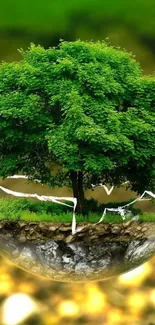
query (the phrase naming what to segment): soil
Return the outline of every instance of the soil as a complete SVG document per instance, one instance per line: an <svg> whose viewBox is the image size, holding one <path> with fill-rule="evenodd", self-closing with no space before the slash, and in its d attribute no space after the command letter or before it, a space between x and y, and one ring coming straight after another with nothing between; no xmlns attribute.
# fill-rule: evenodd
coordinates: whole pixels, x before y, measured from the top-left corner
<svg viewBox="0 0 155 325"><path fill-rule="evenodd" d="M8 238L14 238L20 243L28 242L39 243L45 242L51 240L61 240L67 243L80 242L88 244L96 242L113 241L131 241L137 239L151 239L155 238L155 223L151 222L131 221L119 223L104 223L96 224L84 222L77 223L77 228L78 232L72 236L71 227L71 223L39 222L14 221L2 220L0 223L0 235L3 235Z"/></svg>
<svg viewBox="0 0 155 325"><path fill-rule="evenodd" d="M73 282L82 282L103 280L120 273L128 271L141 264L150 258L155 254L155 223L151 222L140 222L132 221L121 223L111 223L107 224L103 223L97 224L82 222L77 224L77 233L72 236L71 223L35 222L13 221L4 220L0 222L0 253L21 268L27 271L56 281Z"/></svg>

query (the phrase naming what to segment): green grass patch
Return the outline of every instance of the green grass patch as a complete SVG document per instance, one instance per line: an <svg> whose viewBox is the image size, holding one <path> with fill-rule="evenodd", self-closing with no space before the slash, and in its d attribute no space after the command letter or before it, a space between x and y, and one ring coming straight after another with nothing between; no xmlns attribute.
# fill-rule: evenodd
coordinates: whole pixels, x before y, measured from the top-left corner
<svg viewBox="0 0 155 325"><path fill-rule="evenodd" d="M42 222L71 222L73 214L72 209L62 205L56 204L49 202L38 202L26 199L18 199L0 198L0 220L18 220L31 222L35 221ZM77 222L87 222L94 223L98 222L101 217L103 212L90 212L90 210L86 216L80 216L76 215ZM103 221L106 223L112 222L117 223L124 222L119 214L111 214L107 213ZM139 214L139 220L145 222L155 222L155 213L145 213L143 214ZM131 220L132 218L128 216L125 221Z"/></svg>

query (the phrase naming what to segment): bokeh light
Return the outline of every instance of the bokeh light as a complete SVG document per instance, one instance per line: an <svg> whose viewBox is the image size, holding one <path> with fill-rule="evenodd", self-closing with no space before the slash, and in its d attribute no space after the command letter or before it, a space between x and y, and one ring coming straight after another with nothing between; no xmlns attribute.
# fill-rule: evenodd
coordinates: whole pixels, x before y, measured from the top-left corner
<svg viewBox="0 0 155 325"><path fill-rule="evenodd" d="M0 284L1 288L0 293L0 324L3 325L68 325L94 325L125 325L143 325L154 324L155 316L155 276L154 272L155 264L155 258L132 271L117 277L114 277L106 281L71 284L54 282L27 273L16 267L6 259L0 257Z"/></svg>
<svg viewBox="0 0 155 325"><path fill-rule="evenodd" d="M4 324L9 325L15 325L20 323L32 314L37 311L37 307L35 303L32 298L27 295L23 293L15 293L6 299L2 307L2 320Z"/></svg>

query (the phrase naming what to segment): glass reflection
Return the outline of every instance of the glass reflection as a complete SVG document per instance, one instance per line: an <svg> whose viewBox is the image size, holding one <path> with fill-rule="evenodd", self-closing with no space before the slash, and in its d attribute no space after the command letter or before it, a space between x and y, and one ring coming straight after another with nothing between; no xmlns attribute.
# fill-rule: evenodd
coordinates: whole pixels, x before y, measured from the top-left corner
<svg viewBox="0 0 155 325"><path fill-rule="evenodd" d="M58 223L11 221L2 220L0 224L1 231L0 236L0 250L2 255L8 258L18 266L31 273L46 277L56 281L73 282L82 282L99 280L103 280L115 275L128 271L138 266L153 256L155 252L155 224L151 222L130 221L117 224L111 223L107 224L103 223L97 225L88 223L79 223L78 226L81 230L74 235L71 232L71 224L67 223Z"/></svg>

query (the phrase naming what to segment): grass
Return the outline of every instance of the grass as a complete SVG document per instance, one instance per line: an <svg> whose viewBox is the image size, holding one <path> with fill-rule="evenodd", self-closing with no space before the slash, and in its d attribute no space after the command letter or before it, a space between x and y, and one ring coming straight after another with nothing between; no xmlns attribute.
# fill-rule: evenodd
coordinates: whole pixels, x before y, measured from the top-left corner
<svg viewBox="0 0 155 325"><path fill-rule="evenodd" d="M71 208L71 211L67 211L66 207L61 205L55 204L48 202L38 202L26 199L16 199L0 198L0 220L18 220L30 222L60 222L71 222L73 214ZM103 213L89 212L87 216L76 216L77 222L87 222L94 223L98 222ZM107 214L104 219L105 224L110 222L119 223L123 221L120 215L118 214L113 215ZM155 222L155 213L146 213L139 215L139 220L145 222ZM131 217L126 217L126 221L131 220Z"/></svg>

